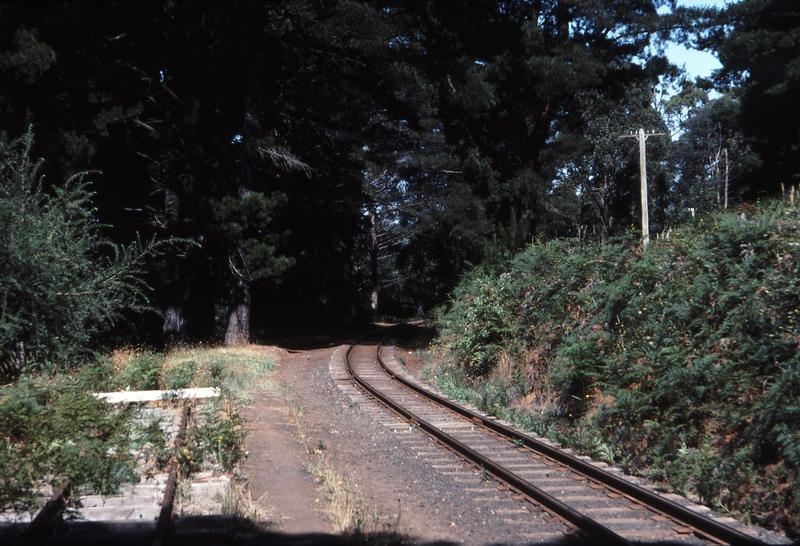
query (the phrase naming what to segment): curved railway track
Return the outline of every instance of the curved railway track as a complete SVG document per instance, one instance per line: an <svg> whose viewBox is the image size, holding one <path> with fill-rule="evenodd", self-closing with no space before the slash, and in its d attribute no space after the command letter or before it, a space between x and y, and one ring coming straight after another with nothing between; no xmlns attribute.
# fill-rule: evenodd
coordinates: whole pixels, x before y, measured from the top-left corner
<svg viewBox="0 0 800 546"><path fill-rule="evenodd" d="M384 341L398 330L392 328L367 335L352 344L344 355L344 366L352 380L372 397L408 421L410 428L420 428L440 445L454 452L467 461L475 473L500 481L498 489L527 506L533 521L548 522L549 527L541 527L546 534L559 520L565 534L577 533L591 543L626 545L644 541L668 541L672 543L703 544L764 545L760 540L675 502L636 484L631 479L607 470L585 458L577 457L544 440L502 423L493 417L468 408L416 382L393 361L387 363L380 357ZM381 340L365 344L366 339Z"/></svg>

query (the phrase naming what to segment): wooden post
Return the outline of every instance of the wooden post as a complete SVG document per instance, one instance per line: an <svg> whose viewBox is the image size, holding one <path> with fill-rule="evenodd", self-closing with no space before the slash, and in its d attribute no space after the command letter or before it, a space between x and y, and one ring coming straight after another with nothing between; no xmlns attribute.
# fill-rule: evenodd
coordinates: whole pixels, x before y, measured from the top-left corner
<svg viewBox="0 0 800 546"><path fill-rule="evenodd" d="M725 147L724 152L726 170L725 177L724 200L724 209L728 209L728 198L729 176L729 164L728 149Z"/></svg>
<svg viewBox="0 0 800 546"><path fill-rule="evenodd" d="M17 541L18 546L27 546L31 544L39 544L43 542L47 534L52 531L52 527L62 515L65 509L72 490L72 486L70 480L65 480L62 484L61 488L55 491L47 502L32 521L25 529Z"/></svg>
<svg viewBox="0 0 800 546"><path fill-rule="evenodd" d="M640 128L636 134L620 135L620 138L637 138L639 145L640 177L640 187L641 209L642 218L641 222L642 230L642 241L643 247L647 247L649 240L649 217L647 187L646 162L646 151L645 144L647 137L663 135L666 133L645 133L644 129Z"/></svg>
<svg viewBox="0 0 800 546"><path fill-rule="evenodd" d="M637 135L639 146L640 176L640 188L642 237L644 248L649 244L649 213L647 187L646 160L646 150L645 145L646 137L643 128L640 128Z"/></svg>

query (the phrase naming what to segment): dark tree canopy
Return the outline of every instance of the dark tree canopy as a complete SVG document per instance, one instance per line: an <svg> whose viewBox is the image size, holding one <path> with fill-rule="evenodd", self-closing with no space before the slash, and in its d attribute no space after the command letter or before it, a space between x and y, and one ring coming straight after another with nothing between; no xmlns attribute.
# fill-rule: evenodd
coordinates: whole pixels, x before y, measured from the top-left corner
<svg viewBox="0 0 800 546"><path fill-rule="evenodd" d="M689 108L682 142L650 141L648 154L654 230L666 228L690 208L716 206L707 191L715 182L695 183L714 135L724 134L727 152L739 169L735 185L771 191L797 175L797 15L791 0L746 0L722 12L684 9L662 0L394 1L374 0L200 2L167 0L149 3L119 2L7 3L0 6L0 136L7 142L33 127L37 144L32 154L44 158L45 186L88 169L94 170L94 214L112 242L127 243L139 236L182 239L148 267L153 305L163 311L163 322L139 327L169 341L214 338L237 344L281 324L392 313L405 316L425 312L444 301L462 274L485 259L497 272L516 249L535 238L570 237L602 240L638 225L638 157L632 143L617 136L640 128L667 131L653 87L678 73L658 52L658 41L670 36L717 51L726 69L716 85L727 85L725 101ZM761 154L761 183L746 177L750 149Z"/></svg>
<svg viewBox="0 0 800 546"><path fill-rule="evenodd" d="M774 194L780 190L780 184L800 183L800 104L797 99L800 95L800 6L794 0L744 0L728 7L723 14L724 30L712 35L708 46L716 50L723 68L717 78L723 83L736 85L741 102L738 124L761 159L761 167L754 171L749 181L752 195Z"/></svg>

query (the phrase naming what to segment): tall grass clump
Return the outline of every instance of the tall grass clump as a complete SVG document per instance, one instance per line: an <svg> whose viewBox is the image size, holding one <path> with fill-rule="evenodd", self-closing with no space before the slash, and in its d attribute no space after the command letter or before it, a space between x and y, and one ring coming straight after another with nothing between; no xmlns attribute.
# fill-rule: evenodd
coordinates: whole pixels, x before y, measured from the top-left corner
<svg viewBox="0 0 800 546"><path fill-rule="evenodd" d="M363 533L370 524L374 524L378 518L378 514L370 511L364 501L356 483L349 477L338 472L327 456L319 454L308 468L309 473L313 475L319 490L324 496L326 500L325 510L327 518L336 530Z"/></svg>
<svg viewBox="0 0 800 546"><path fill-rule="evenodd" d="M677 228L644 250L632 237L617 239L603 245L583 245L576 241L562 240L532 245L513 260L507 273L497 276L476 272L459 286L449 307L439 314L440 342L462 373L462 384L473 389L472 398L489 410L526 422L529 427L659 481L668 488L692 495L720 510L735 511L765 525L799 531L800 401L800 320L800 211L777 202L742 211L709 215ZM455 374L444 365L439 375L451 382Z"/></svg>

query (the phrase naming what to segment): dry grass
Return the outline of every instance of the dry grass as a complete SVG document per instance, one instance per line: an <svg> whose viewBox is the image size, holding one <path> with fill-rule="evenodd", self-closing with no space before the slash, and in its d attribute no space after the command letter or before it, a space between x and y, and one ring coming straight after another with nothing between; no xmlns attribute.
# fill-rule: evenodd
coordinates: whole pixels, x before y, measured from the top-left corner
<svg viewBox="0 0 800 546"><path fill-rule="evenodd" d="M253 500L249 488L249 481L238 481L234 480L229 484L224 493L217 498L221 505L222 514L227 515L233 515L239 520L255 522L260 522L268 520L269 516L269 512L262 503L263 497L257 500Z"/></svg>
<svg viewBox="0 0 800 546"><path fill-rule="evenodd" d="M222 347L205 347L200 345L191 348L174 350L165 356L162 373L165 379L180 373L193 365L196 370L191 382L193 387L224 385L228 389L237 393L243 393L254 390L273 391L278 389L277 383L269 377L267 373L276 370L279 352L277 348L253 345L232 348Z"/></svg>
<svg viewBox="0 0 800 546"><path fill-rule="evenodd" d="M324 513L335 529L341 532L354 533L360 536L374 528L380 517L377 511L372 510L363 500L357 484L351 477L337 471L324 443L315 437L303 418L306 412L297 397L286 391L283 410L289 423L296 427L296 438L311 458L311 462L306 469L315 479L321 499L324 504Z"/></svg>
<svg viewBox="0 0 800 546"><path fill-rule="evenodd" d="M423 362L422 379L427 382L434 383L437 376L439 376L444 370L453 365L452 360L447 351L437 346L433 346L427 349L417 351L417 357Z"/></svg>
<svg viewBox="0 0 800 546"><path fill-rule="evenodd" d="M358 486L351 478L338 472L328 457L323 453L317 455L308 470L314 477L320 492L324 495L326 503L325 510L326 516L338 531L362 532L375 525L380 518L378 513L370 510L370 507L363 502Z"/></svg>
<svg viewBox="0 0 800 546"><path fill-rule="evenodd" d="M112 363L112 369L116 372L126 369L130 362L141 356L144 352L143 350L138 348L127 346L128 347L117 348L107 355L108 360Z"/></svg>
<svg viewBox="0 0 800 546"><path fill-rule="evenodd" d="M117 377L130 377L133 389L144 370L151 371L153 367L157 367L151 388L170 389L179 388L221 386L234 393L241 394L254 390L273 391L280 389L277 383L269 377L269 373L276 369L280 353L279 349L267 346L251 345L230 348L198 345L194 347L175 349L165 355L157 354L137 348L129 347L117 349L106 356L106 360L110 365L113 375ZM143 359L150 359L156 363L149 367L142 364ZM148 379L144 383L152 383Z"/></svg>

